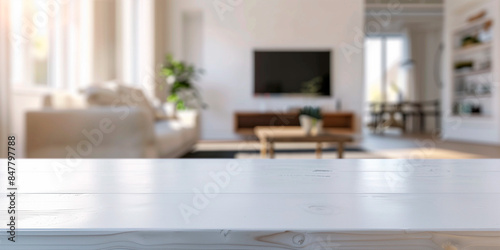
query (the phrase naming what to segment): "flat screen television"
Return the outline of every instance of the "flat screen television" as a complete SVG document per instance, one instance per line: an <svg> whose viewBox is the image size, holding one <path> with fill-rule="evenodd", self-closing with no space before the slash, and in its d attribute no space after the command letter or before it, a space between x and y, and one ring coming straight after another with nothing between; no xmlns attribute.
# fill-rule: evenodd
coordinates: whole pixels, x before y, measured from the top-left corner
<svg viewBox="0 0 500 250"><path fill-rule="evenodd" d="M272 95L276 94L293 95L331 96L331 51L270 51L258 50L254 52L254 95Z"/></svg>

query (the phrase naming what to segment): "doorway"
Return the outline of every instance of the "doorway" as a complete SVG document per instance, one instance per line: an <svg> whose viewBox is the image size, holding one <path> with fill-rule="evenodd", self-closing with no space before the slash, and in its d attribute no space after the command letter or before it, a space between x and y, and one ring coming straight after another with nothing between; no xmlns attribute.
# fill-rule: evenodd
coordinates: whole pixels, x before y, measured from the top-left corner
<svg viewBox="0 0 500 250"><path fill-rule="evenodd" d="M379 103L395 103L403 101L408 97L408 74L405 66L406 56L405 50L406 46L406 38L402 35L378 35L376 36L368 36L365 40L365 101L368 105L366 107L370 109L370 104ZM367 111L364 122L368 123L370 119L370 110Z"/></svg>

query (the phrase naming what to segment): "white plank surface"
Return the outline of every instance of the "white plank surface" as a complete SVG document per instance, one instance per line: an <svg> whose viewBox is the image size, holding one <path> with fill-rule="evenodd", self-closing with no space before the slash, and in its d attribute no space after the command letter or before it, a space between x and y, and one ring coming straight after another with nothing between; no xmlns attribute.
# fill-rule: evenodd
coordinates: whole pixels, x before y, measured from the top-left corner
<svg viewBox="0 0 500 250"><path fill-rule="evenodd" d="M6 235L0 238L0 249L60 249L297 249L471 249L475 250L500 249L500 160L289 160L82 160L75 165L60 166L65 160L18 160L18 228L19 242L9 245ZM6 232L7 200L6 171L0 171L0 231ZM218 187L218 191L209 193L205 203L193 204L207 186ZM196 213L184 217L181 211L182 206L195 208ZM230 177L219 183L212 178L214 174ZM236 171L228 172L228 167ZM6 161L0 160L5 167Z"/></svg>

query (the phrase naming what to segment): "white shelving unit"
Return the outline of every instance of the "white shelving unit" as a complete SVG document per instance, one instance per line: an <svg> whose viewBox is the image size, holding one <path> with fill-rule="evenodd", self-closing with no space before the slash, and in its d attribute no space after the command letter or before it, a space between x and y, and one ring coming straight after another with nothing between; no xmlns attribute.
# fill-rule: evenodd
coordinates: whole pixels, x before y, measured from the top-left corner
<svg viewBox="0 0 500 250"><path fill-rule="evenodd" d="M462 1L447 1L445 9L445 27L446 55L445 66L446 70L445 75L445 88L443 92L444 113L443 134L444 139L494 144L500 144L500 110L499 106L500 58L499 54L500 48L499 38L500 18L500 1L494 0L466 0ZM482 12L487 13L482 17L472 22L467 19ZM490 39L485 39L479 34L484 33L489 23ZM470 43L464 43L467 39Z"/></svg>
<svg viewBox="0 0 500 250"><path fill-rule="evenodd" d="M452 80L453 90L453 95L452 112L454 116L465 115L470 117L491 116L492 106L491 100L492 83L491 71L492 63L492 51L493 45L492 40L483 40L478 37L481 32L487 32L491 34L493 31L493 21L490 17L486 16L473 22L468 23L460 27L456 28L452 38L454 43L454 47L452 61L452 66L455 76ZM469 38L478 40L468 45L463 41ZM459 65L470 65L463 68L458 69ZM489 30L485 31L487 24L490 24Z"/></svg>

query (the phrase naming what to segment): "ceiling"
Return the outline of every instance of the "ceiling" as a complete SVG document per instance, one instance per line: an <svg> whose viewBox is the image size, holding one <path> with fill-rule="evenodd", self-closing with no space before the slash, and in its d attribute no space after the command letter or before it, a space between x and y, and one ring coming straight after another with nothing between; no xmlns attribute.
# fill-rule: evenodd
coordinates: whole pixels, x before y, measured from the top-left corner
<svg viewBox="0 0 500 250"><path fill-rule="evenodd" d="M398 0L397 3L398 2L402 4L425 4L423 5L430 4L443 4L444 0ZM392 0L366 0L366 4L385 4L392 3L396 2L396 1Z"/></svg>
<svg viewBox="0 0 500 250"><path fill-rule="evenodd" d="M382 13L383 16L383 10L389 9L390 4L396 3L400 3L402 7L402 11L392 15L397 16L401 15L406 16L419 16L423 17L428 16L443 16L443 0L386 0L366 0L366 8L367 14L373 15L377 15L377 13Z"/></svg>

